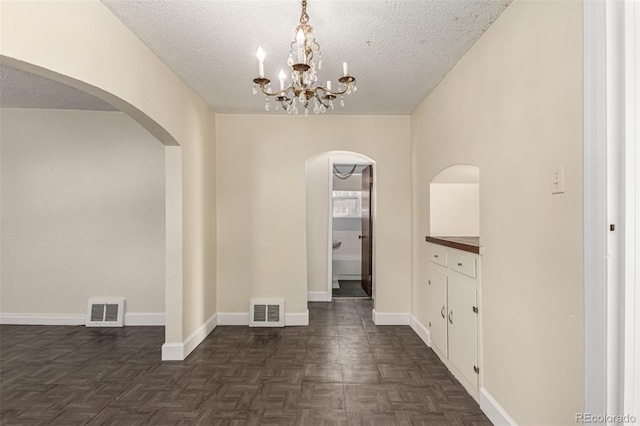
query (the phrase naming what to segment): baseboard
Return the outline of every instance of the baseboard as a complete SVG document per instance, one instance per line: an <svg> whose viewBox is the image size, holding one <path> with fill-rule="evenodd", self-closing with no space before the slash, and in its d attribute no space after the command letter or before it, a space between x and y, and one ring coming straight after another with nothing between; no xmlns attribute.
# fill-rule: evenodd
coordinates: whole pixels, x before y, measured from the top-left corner
<svg viewBox="0 0 640 426"><path fill-rule="evenodd" d="M480 388L480 406L482 410L492 423L499 426L505 425L510 426L517 426L517 424L501 406L488 392L485 388Z"/></svg>
<svg viewBox="0 0 640 426"><path fill-rule="evenodd" d="M124 326L165 326L165 313L125 313L124 320Z"/></svg>
<svg viewBox="0 0 640 426"><path fill-rule="evenodd" d="M184 343L166 343L162 345L162 361L183 361L186 357L184 354Z"/></svg>
<svg viewBox="0 0 640 426"><path fill-rule="evenodd" d="M285 313L285 326L309 326L309 313L308 308L305 313Z"/></svg>
<svg viewBox="0 0 640 426"><path fill-rule="evenodd" d="M372 312L372 319L375 325L410 325L410 314L406 313L393 313L379 312L374 309Z"/></svg>
<svg viewBox="0 0 640 426"><path fill-rule="evenodd" d="M240 326L245 325L243 326L248 326L250 321L250 317L249 312L233 312L231 313L218 313L218 325L229 326L234 326L238 325Z"/></svg>
<svg viewBox="0 0 640 426"><path fill-rule="evenodd" d="M162 347L162 361L182 361L208 336L218 323L218 315L214 313L208 320L181 343L165 343Z"/></svg>
<svg viewBox="0 0 640 426"><path fill-rule="evenodd" d="M412 315L410 318L410 326L414 331L422 340L428 347L431 347L430 332L419 320Z"/></svg>
<svg viewBox="0 0 640 426"><path fill-rule="evenodd" d="M250 322L250 317L249 313L239 312L234 312L232 313L218 313L218 325L233 326L248 326ZM303 313L285 313L285 326L308 326L309 322L309 311L307 310Z"/></svg>
<svg viewBox="0 0 640 426"><path fill-rule="evenodd" d="M200 327L193 333L184 341L185 353L184 358L186 358L213 330L216 326L218 324L217 319L217 314L214 314Z"/></svg>
<svg viewBox="0 0 640 426"><path fill-rule="evenodd" d="M361 275L357 275L339 274L335 277L339 280L355 280L359 281L363 278L362 277Z"/></svg>
<svg viewBox="0 0 640 426"><path fill-rule="evenodd" d="M86 325L86 315L43 314L0 314L0 324L11 325ZM165 313L125 313L124 322L124 326L165 326Z"/></svg>
<svg viewBox="0 0 640 426"><path fill-rule="evenodd" d="M75 326L80 325L85 325L86 321L86 315L74 315L52 314L23 314L5 313L0 315L0 324L7 325L71 325Z"/></svg>
<svg viewBox="0 0 640 426"><path fill-rule="evenodd" d="M331 299L329 292L308 292L307 295L307 300L310 302L321 302L330 301Z"/></svg>

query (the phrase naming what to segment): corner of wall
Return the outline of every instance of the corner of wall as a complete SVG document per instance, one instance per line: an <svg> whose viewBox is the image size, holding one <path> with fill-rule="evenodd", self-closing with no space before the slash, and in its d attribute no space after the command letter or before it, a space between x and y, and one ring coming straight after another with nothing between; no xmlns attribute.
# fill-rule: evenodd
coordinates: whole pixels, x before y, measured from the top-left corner
<svg viewBox="0 0 640 426"><path fill-rule="evenodd" d="M162 347L162 361L181 361L187 358L196 348L215 328L218 324L218 318L217 314L214 314L200 327L196 330L186 339L180 343L165 343Z"/></svg>

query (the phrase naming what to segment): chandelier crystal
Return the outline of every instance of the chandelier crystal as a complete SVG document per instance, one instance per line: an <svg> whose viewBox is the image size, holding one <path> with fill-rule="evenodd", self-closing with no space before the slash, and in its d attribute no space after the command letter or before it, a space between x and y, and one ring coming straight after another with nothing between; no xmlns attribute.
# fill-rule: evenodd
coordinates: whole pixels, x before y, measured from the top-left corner
<svg viewBox="0 0 640 426"><path fill-rule="evenodd" d="M334 109L334 100L340 96L340 106L344 106L344 94L348 95L357 90L356 79L348 74L348 66L346 62L343 63L343 76L338 79L338 89L333 91L331 81L326 81L326 86L316 85L318 78L316 70L320 70L322 65L320 46L314 36L312 26L308 24L309 17L306 11L307 0L302 0L302 11L299 24L295 29L295 37L292 43L287 64L290 68L291 84L284 86L288 76L282 68L279 74L280 90L272 92L270 79L264 77L264 65L265 53L260 46L256 55L258 60L259 70L258 77L253 80L253 93L257 95L258 89L266 96L265 110L269 111L270 107L269 102L270 97L275 97L275 106L276 112L281 107L285 112L297 114L299 110L298 106L304 109L304 114L308 115L312 101L314 114L324 113L329 109Z"/></svg>

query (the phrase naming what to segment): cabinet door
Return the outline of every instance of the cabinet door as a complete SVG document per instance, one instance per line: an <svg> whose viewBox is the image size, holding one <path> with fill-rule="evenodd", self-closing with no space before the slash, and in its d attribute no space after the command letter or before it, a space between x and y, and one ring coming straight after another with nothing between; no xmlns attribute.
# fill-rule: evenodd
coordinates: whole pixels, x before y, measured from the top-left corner
<svg viewBox="0 0 640 426"><path fill-rule="evenodd" d="M445 357L448 357L447 330L447 322L446 318L447 312L447 277L441 273L431 269L429 270L428 301L428 324L431 342Z"/></svg>
<svg viewBox="0 0 640 426"><path fill-rule="evenodd" d="M476 289L461 283L454 280L449 280L448 287L448 312L447 319L448 323L449 353L449 359L469 382L476 388L478 388L478 376L474 369L477 365L477 315L474 311L477 301Z"/></svg>

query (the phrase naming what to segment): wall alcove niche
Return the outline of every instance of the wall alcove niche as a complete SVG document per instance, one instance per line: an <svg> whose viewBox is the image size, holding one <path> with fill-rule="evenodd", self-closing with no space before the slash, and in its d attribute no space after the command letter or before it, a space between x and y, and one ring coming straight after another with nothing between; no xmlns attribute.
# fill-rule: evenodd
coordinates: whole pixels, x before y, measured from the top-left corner
<svg viewBox="0 0 640 426"><path fill-rule="evenodd" d="M479 237L479 168L472 165L453 165L439 172L430 182L430 236L435 237Z"/></svg>
<svg viewBox="0 0 640 426"><path fill-rule="evenodd" d="M471 165L454 165L444 169L430 181L430 237L426 237L428 257L428 277L425 295L427 309L426 322L430 344L436 353L469 393L478 401L482 381L482 352L481 263L479 237L479 168Z"/></svg>

